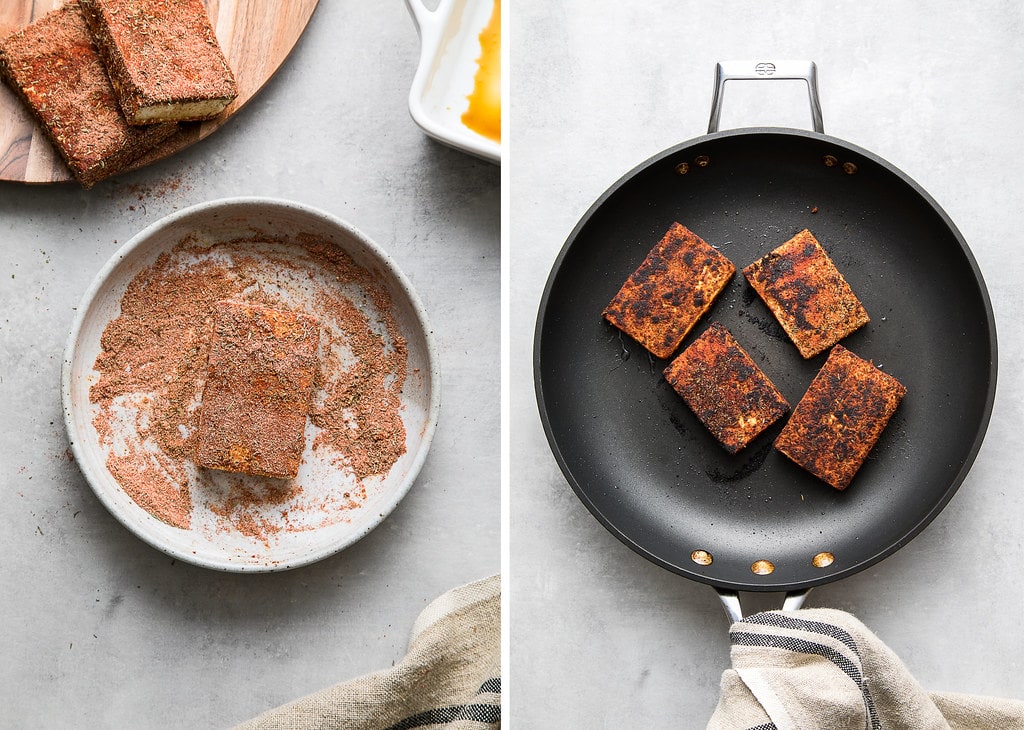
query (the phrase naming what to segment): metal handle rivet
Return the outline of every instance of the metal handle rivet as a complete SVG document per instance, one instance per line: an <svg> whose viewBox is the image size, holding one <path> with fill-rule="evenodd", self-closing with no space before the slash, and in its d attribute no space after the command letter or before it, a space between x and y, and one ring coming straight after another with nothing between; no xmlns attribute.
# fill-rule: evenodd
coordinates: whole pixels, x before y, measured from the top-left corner
<svg viewBox="0 0 1024 730"><path fill-rule="evenodd" d="M699 565L705 566L709 565L714 561L712 556L708 551L698 549L693 551L691 554L691 560Z"/></svg>
<svg viewBox="0 0 1024 730"><path fill-rule="evenodd" d="M812 564L818 568L823 568L827 567L833 563L835 559L834 555L831 553L826 551L816 554L812 559Z"/></svg>
<svg viewBox="0 0 1024 730"><path fill-rule="evenodd" d="M678 164L675 168L675 172L680 175L684 175L688 173L690 168L689 163L684 161Z"/></svg>
<svg viewBox="0 0 1024 730"><path fill-rule="evenodd" d="M752 564L751 569L754 574L761 575L766 575L770 574L775 570L775 566L769 560L758 560Z"/></svg>

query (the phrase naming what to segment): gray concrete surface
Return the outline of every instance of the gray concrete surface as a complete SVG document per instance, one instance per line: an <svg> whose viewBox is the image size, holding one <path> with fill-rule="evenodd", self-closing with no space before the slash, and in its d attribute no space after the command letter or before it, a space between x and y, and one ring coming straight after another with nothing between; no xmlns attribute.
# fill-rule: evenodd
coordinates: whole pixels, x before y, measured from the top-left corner
<svg viewBox="0 0 1024 730"><path fill-rule="evenodd" d="M714 63L727 58L804 58L818 63L826 133L873 151L910 175L946 209L969 243L987 281L998 323L1000 376L991 424L974 468L946 510L909 546L864 573L812 591L807 605L846 609L861 619L895 650L925 688L1024 698L1024 634L1021 630L1024 493L1020 488L1020 428L1024 390L1020 175L1024 149L1020 134L1024 60L1019 41L1024 12L1018 3L830 2L706 3L660 0L644 3L520 0L512 7L511 272L511 708L515 728L703 728L717 701L719 676L728 665L727 619L713 591L648 563L612 537L573 495L550 453L537 414L532 379L533 330L540 296L553 260L578 219L608 186L648 156L707 131ZM806 92L799 86L734 83L727 91L721 128L770 124L809 128Z"/></svg>
<svg viewBox="0 0 1024 730"><path fill-rule="evenodd" d="M0 182L0 488L5 507L0 512L0 626L0 728L224 728L280 703L362 673L388 667L402 657L414 618L431 600L449 588L499 571L499 373L500 169L432 142L411 122L406 100L420 51L416 31L403 3L346 3L323 1L291 57L261 93L217 134L174 157L84 191L72 184L35 187ZM295 571L263 575L225 575L174 561L135 538L100 505L71 458L61 417L59 381L62 352L80 298L100 267L130 236L165 215L198 202L239 195L273 196L317 206L352 222L391 254L417 289L436 331L442 375L442 411L433 447L418 481L398 509L374 532L337 556Z"/></svg>
<svg viewBox="0 0 1024 730"><path fill-rule="evenodd" d="M406 95L419 52L415 31L401 3L343 3L323 2L293 55L264 91L222 131L171 159L95 187L0 185L0 483L6 506L0 513L4 590L0 603L0 727L222 727L331 683L387 666L401 657L414 616L439 592L499 569L499 412L499 369L499 171L428 140L407 118ZM534 404L531 359L534 318L545 277L567 234L596 197L635 163L706 130L713 64L722 58L803 57L819 62L826 132L878 153L912 176L946 209L970 243L988 283L999 329L1000 379L990 430L970 476L941 516L909 546L869 571L812 592L808 604L851 610L891 645L925 687L1024 698L1021 620L1024 498L1016 474L1024 393L1019 191L1022 10L1014 3L795 2L754 5L658 1L643 4L519 1L507 7L512 50L510 419L511 710L512 728L702 727L715 704L719 674L728 664L727 620L713 592L643 561L607 533L573 496L549 453ZM284 197L315 205L350 220L392 253L419 292L438 332L444 388L441 422L428 463L407 499L376 531L345 552L313 566L273 575L225 575L174 562L133 537L103 509L68 456L59 403L60 354L80 296L108 257L137 231L166 214L197 202L241 194ZM809 119L800 88L730 88L722 127L770 123L804 127Z"/></svg>

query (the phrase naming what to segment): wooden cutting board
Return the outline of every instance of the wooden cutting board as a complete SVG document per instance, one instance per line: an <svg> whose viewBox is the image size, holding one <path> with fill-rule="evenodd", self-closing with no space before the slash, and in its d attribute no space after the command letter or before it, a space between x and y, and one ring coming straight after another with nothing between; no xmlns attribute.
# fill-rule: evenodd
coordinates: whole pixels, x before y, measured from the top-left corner
<svg viewBox="0 0 1024 730"><path fill-rule="evenodd" d="M318 0L288 0L284 3L261 0L205 0L221 46L235 75L239 93L235 101L217 118L206 122L182 124L179 132L136 163L134 167L140 167L171 155L208 136L221 126L259 91L284 61L301 35L317 5ZM0 179L30 183L50 183L72 180L72 175L23 105L10 89L0 82ZM64 0L0 0L0 36L4 36L27 25L35 19L63 4Z"/></svg>

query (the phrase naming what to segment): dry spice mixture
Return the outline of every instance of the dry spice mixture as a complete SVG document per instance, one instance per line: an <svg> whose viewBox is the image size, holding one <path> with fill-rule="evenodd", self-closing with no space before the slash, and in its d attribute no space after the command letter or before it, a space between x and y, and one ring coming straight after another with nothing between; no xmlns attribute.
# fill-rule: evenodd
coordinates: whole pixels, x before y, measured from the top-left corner
<svg viewBox="0 0 1024 730"><path fill-rule="evenodd" d="M240 533L267 544L280 532L309 530L337 523L366 500L372 476L384 476L405 451L405 429L400 416L400 396L407 368L406 344L393 315L389 293L383 283L333 244L312 238L293 243L244 239L212 246L190 236L134 277L120 301L120 313L105 326L94 368L99 378L90 389L95 428L110 471L135 502L165 523L184 529ZM216 302L226 299L303 312L321 321L320 352L302 462L296 479L270 479L201 469L193 462Z"/></svg>

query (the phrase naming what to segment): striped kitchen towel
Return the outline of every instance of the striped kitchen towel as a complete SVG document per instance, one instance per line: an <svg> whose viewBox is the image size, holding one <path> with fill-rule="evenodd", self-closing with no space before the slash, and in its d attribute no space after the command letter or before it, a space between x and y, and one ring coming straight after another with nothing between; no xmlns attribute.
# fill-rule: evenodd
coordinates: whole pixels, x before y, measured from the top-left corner
<svg viewBox="0 0 1024 730"><path fill-rule="evenodd" d="M404 659L391 668L342 683L269 711L238 726L235 730L495 730L500 727L500 577L496 575L452 590L435 600L422 611L414 624L408 651Z"/></svg>
<svg viewBox="0 0 1024 730"><path fill-rule="evenodd" d="M896 655L855 617L842 611L826 609L803 609L789 612L773 611L755 614L732 625L730 632L732 668L722 674L720 701L707 727L713 730L1024 730L1024 702L963 694L927 692L916 682Z"/></svg>

